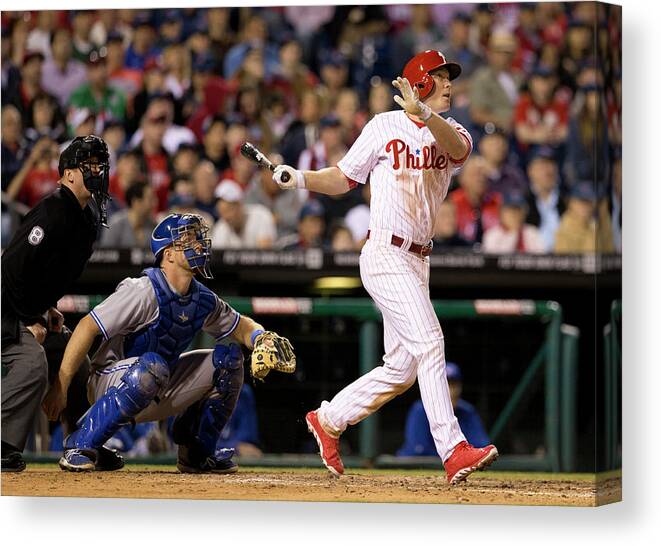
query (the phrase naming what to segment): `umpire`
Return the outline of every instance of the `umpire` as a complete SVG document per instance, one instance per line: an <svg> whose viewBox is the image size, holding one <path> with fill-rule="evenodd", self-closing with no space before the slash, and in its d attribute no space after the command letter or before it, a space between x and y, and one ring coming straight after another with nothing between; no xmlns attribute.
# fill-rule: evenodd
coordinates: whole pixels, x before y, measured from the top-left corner
<svg viewBox="0 0 661 546"><path fill-rule="evenodd" d="M41 201L27 214L2 256L1 266L2 326L2 385L1 408L2 430L2 471L20 472L26 468L22 453L47 385L48 365L42 344L48 331L60 332L62 328L63 318L56 308L57 303L81 274L92 253L100 224L106 225L106 202L108 198L109 158L107 145L101 138L92 135L77 138L62 152L59 162L59 188Z"/></svg>

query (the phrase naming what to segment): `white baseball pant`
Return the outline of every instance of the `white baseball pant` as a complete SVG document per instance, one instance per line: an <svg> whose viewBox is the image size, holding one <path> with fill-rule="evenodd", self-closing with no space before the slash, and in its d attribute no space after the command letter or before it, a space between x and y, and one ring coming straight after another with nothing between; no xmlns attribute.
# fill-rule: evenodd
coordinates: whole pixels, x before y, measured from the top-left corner
<svg viewBox="0 0 661 546"><path fill-rule="evenodd" d="M386 230L373 230L360 255L360 271L363 284L381 312L383 319L385 353L382 364L344 388L329 402L323 401L318 412L319 421L326 432L337 438L350 425L356 424L377 410L388 401L407 390L418 379L423 405L429 420L431 432L439 455L444 462L456 445L465 439L453 411L446 374L443 333L431 302L429 291L429 259L418 256L406 250L411 242L407 241L401 249L389 243L393 232Z"/></svg>

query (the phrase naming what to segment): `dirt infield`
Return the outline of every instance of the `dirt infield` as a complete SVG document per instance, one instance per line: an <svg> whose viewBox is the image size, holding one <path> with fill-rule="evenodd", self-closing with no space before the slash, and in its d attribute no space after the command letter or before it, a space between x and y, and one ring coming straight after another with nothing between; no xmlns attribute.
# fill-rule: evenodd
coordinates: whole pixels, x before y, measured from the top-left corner
<svg viewBox="0 0 661 546"><path fill-rule="evenodd" d="M355 470L339 479L331 477L325 470L305 469L242 468L238 473L231 475L182 475L171 467L128 466L123 470L112 473L87 473L75 474L62 472L54 465L30 465L27 471L19 474L2 473L1 495L25 496L98 497L305 501L393 503L547 505L578 506L594 506L621 500L621 480L618 474L602 475L596 481L594 475L577 475L489 472L475 474L463 485L450 487L437 471Z"/></svg>

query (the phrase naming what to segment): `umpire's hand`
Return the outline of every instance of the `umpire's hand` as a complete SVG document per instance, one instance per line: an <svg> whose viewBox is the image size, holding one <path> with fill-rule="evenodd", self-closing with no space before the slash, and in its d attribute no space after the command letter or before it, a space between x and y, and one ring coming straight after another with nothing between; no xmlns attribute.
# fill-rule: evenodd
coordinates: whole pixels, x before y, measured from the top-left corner
<svg viewBox="0 0 661 546"><path fill-rule="evenodd" d="M51 307L48 311L47 318L48 316L48 327L50 332L61 333L64 322L64 316L55 307Z"/></svg>
<svg viewBox="0 0 661 546"><path fill-rule="evenodd" d="M47 330L42 324L38 323L33 324L25 327L32 333L35 338L37 342L41 345L44 343L47 334Z"/></svg>
<svg viewBox="0 0 661 546"><path fill-rule="evenodd" d="M67 393L68 387L64 387L58 377L50 387L42 403L42 407L49 421L57 421L60 415L67 405Z"/></svg>

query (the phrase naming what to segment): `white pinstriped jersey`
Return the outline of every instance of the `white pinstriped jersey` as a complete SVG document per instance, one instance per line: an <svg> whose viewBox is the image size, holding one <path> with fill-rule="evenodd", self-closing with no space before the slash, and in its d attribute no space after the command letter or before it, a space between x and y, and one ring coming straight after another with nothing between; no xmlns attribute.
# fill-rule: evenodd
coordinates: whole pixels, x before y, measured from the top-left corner
<svg viewBox="0 0 661 546"><path fill-rule="evenodd" d="M465 161L472 150L472 138L467 130L451 118L445 118L468 143L469 149L465 157L455 161L438 145L429 129L423 124L417 124L408 117L403 110L380 113L369 121L349 151L337 165L347 178L359 183L365 183L369 175L371 187L370 229L388 230L397 235L419 243L426 243L432 238L435 218L439 205L446 197L452 176Z"/></svg>

